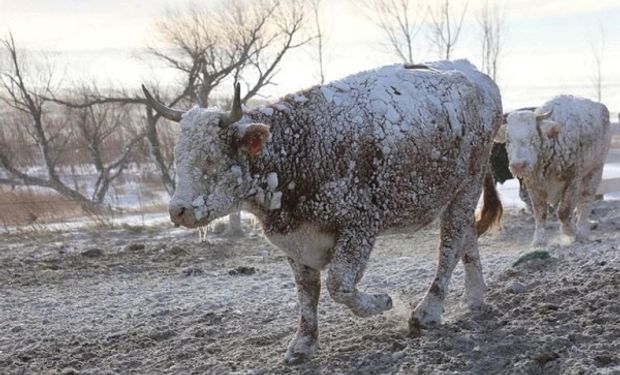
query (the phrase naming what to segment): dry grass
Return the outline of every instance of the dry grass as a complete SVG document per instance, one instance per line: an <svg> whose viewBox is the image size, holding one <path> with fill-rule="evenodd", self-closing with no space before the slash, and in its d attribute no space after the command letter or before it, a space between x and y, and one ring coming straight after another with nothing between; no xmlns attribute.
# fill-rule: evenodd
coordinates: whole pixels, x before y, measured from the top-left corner
<svg viewBox="0 0 620 375"><path fill-rule="evenodd" d="M44 224L69 222L74 219L87 219L92 225L106 227L111 226L110 219L128 214L143 214L167 212L167 199L161 199L161 183L158 178L151 176L141 176L138 180L129 182L138 185L137 191L128 191L127 182L122 180L112 188L109 193L124 196L132 194L138 194L136 198L139 203L138 207L113 208L112 211L103 215L93 216L84 212L76 202L61 195L50 189L18 186L14 188L0 185L0 228L17 227L16 229L33 230L42 229Z"/></svg>
<svg viewBox="0 0 620 375"><path fill-rule="evenodd" d="M25 190L19 190L0 190L0 223L4 226L25 225L38 224L55 221L60 221L84 215L82 210L78 204L54 192L42 192L29 189Z"/></svg>

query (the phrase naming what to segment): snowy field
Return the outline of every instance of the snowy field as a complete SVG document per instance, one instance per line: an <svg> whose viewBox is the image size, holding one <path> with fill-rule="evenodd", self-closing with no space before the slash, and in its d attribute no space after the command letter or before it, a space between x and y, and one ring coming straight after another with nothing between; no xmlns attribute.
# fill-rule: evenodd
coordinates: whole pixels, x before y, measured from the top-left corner
<svg viewBox="0 0 620 375"><path fill-rule="evenodd" d="M551 257L511 266L529 247L534 225L530 216L517 208L507 208L502 232L481 237L480 246L489 291L487 301L493 308L482 314L465 313L459 305L463 282L462 267L456 268L446 308L445 323L415 339L407 336L406 324L412 305L421 298L435 271L437 232L435 225L413 234L383 236L379 240L361 286L363 290L388 292L396 302L393 311L368 319L355 318L345 307L335 304L323 289L319 309L321 346L312 362L287 368L281 361L297 323L296 293L291 273L282 253L270 246L246 219L246 236L237 239L211 233L207 242L199 242L197 232L165 225L125 226L116 229L45 232L0 236L0 374L154 374L158 373L237 374L488 374L620 374L620 217L620 201L597 201L592 218L592 242L561 247L555 239L546 249ZM549 232L558 233L558 224L552 221Z"/></svg>
<svg viewBox="0 0 620 375"><path fill-rule="evenodd" d="M460 264L455 271L443 325L414 338L407 336L407 321L413 305L420 300L434 273L438 232L435 223L417 233L383 236L378 241L360 289L389 292L395 302L392 311L369 319L356 318L322 291L319 309L320 349L311 362L289 368L281 361L298 320L295 286L284 254L265 241L250 215L243 215L246 235L239 239L211 232L203 243L197 231L172 227L166 213L128 214L107 219L106 225L92 228L92 220L78 219L62 223L39 225L36 231L6 230L0 238L0 374L342 374L620 374L620 191L605 195L605 200L596 202L592 217L592 240L585 244L561 245L557 221L548 224L552 239L549 245L538 250L548 251L549 258L531 260L515 266L515 261L529 252L534 223L518 196L518 182L513 179L498 187L506 209L502 231L479 239L491 310L479 314L467 312L459 305L464 280ZM620 151L612 150L603 178L620 178ZM125 185L123 194L134 195L135 189ZM116 198L131 205L136 202L121 195Z"/></svg>

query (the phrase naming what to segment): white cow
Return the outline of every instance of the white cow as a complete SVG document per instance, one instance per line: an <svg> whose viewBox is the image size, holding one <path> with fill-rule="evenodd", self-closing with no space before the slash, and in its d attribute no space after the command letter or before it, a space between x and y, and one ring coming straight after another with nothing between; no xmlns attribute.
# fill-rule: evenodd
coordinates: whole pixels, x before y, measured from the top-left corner
<svg viewBox="0 0 620 375"><path fill-rule="evenodd" d="M451 273L460 258L465 266L465 303L474 309L483 305L485 289L476 238L501 216L501 207L490 175L485 176L492 140L501 123L502 111L500 93L494 82L465 61L429 63L429 67L395 65L356 74L334 82L290 95L275 103L253 110L242 111L237 88L232 113L224 113L195 108L185 113L159 104L145 91L151 105L165 117L180 122L181 134L175 149L177 184L170 206L171 221L189 227L202 225L242 208L255 214L262 223L266 237L286 253L293 270L299 295L300 324L286 354L286 363L296 363L311 357L318 345L318 319L317 312L322 270L329 270L326 285L334 301L347 305L355 315L366 317L380 313L392 307L391 297L384 293L368 293L357 288L378 235L390 231L415 231L440 217L439 261L436 275L422 301L412 313L410 324L412 333L440 322ZM474 221L474 210L483 186L484 179L484 205L480 220Z"/></svg>
<svg viewBox="0 0 620 375"><path fill-rule="evenodd" d="M587 240L589 232L588 220L591 210L591 204L601 180L603 167L610 143L609 110L603 105L586 99L563 95L550 100L534 112L528 110L512 112L507 118L507 122L499 131L496 141L506 141L510 168L513 175L523 178L531 199L535 220L535 230L532 246L539 246L545 243L545 223L548 203L557 207L562 233L570 239L581 241ZM576 223L573 219L576 209Z"/></svg>

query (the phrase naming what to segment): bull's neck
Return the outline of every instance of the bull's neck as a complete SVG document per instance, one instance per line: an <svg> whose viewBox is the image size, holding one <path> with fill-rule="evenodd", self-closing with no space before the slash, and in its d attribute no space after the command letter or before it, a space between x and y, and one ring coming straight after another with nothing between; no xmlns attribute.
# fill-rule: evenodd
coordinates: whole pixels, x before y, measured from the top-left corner
<svg viewBox="0 0 620 375"><path fill-rule="evenodd" d="M245 199L244 205L246 209L254 214L262 221L273 211L281 209L283 195L290 186L292 164L290 158L291 142L283 139L285 132L284 128L288 123L288 116L285 112L275 110L269 115L258 110L245 114L252 123L261 123L270 126L271 137L260 154L248 157L247 171L252 182L252 194Z"/></svg>

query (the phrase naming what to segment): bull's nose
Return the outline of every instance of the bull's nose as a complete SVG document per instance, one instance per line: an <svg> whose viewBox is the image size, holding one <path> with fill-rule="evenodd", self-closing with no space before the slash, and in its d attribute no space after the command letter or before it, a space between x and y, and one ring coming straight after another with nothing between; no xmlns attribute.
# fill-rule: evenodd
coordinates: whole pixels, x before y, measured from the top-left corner
<svg viewBox="0 0 620 375"><path fill-rule="evenodd" d="M182 218L186 210L185 207L170 207L169 210L170 215L171 219L178 219Z"/></svg>
<svg viewBox="0 0 620 375"><path fill-rule="evenodd" d="M188 207L173 205L172 204L169 208L170 219L174 224L181 225L189 226L193 224L195 220L193 216L193 209Z"/></svg>
<svg viewBox="0 0 620 375"><path fill-rule="evenodd" d="M510 164L510 168L515 174L519 175L523 174L526 170L528 166L528 163L526 162L515 162Z"/></svg>

